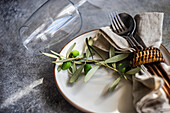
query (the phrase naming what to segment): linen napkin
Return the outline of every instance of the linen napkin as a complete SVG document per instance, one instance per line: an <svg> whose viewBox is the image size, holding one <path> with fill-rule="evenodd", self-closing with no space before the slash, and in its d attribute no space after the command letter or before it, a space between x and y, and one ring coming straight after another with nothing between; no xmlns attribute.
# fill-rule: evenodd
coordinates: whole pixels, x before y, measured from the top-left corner
<svg viewBox="0 0 170 113"><path fill-rule="evenodd" d="M164 83L162 78L155 76L150 75L150 74L147 70L144 65L140 66L142 67L141 72L136 74L132 77L133 85L133 93L132 91L133 97L133 102L137 112L142 113L156 113L170 111L170 106L167 98L164 91L163 91L162 87ZM159 48L161 43L162 43L162 32L163 18L164 14L163 13L153 12L148 12L144 13L138 14L135 17L137 25L137 32L146 45L147 47L152 46ZM130 47L127 41L122 37L114 33L108 25L107 27L103 27L99 29L95 37L94 38L94 43L93 45L102 50L108 52L109 50L110 44L115 47L118 51L116 52L130 52L134 51L134 49ZM170 64L170 62L166 63L162 63L163 67L167 70L169 70L167 72L170 76L170 66L166 64Z"/></svg>

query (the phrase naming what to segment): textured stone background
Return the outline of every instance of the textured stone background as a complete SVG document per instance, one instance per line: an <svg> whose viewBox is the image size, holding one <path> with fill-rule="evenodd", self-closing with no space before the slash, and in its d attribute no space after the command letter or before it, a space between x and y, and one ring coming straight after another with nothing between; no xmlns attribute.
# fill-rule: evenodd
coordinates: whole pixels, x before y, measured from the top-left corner
<svg viewBox="0 0 170 113"><path fill-rule="evenodd" d="M25 112L38 113L51 113L55 112L60 113L60 112L71 113L69 112L79 113L81 112L67 102L62 96L57 89L54 79L53 72L54 65L49 63L50 59L44 56L36 57L31 56L25 52L25 48L22 46L21 41L17 36L18 34L18 29L23 23L36 9L38 7L43 4L46 0L1 0L0 3L0 113L21 113ZM100 8L98 8L89 3L85 3L83 6L79 7L83 17L83 26L79 34L90 30L99 28L103 26L109 25L109 21L107 17L108 12L117 10L119 12L126 12L135 15L136 13L148 11L159 11L165 13L163 31L163 43L168 50L170 50L170 1L168 0L109 0L105 1L103 5L101 5L104 0L98 0L102 2L96 4L103 6ZM32 86L30 84L43 78L43 83L31 89ZM64 40L61 47L57 47L55 51L59 52L61 49L69 40ZM59 3L63 0L58 0Z"/></svg>

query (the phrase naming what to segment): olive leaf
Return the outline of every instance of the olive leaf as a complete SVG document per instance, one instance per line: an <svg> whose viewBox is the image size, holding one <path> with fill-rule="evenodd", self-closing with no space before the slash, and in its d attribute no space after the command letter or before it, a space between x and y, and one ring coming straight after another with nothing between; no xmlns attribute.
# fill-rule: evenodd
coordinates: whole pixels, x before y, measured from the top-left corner
<svg viewBox="0 0 170 113"><path fill-rule="evenodd" d="M88 43L91 47L93 44L93 40L91 36L88 40ZM85 50L89 49L87 47L87 45L86 43Z"/></svg>
<svg viewBox="0 0 170 113"><path fill-rule="evenodd" d="M88 48L86 51L86 59L88 59L90 55L90 52Z"/></svg>
<svg viewBox="0 0 170 113"><path fill-rule="evenodd" d="M119 77L113 82L109 88L109 92L112 92L116 87L119 83L121 79L121 76Z"/></svg>
<svg viewBox="0 0 170 113"><path fill-rule="evenodd" d="M70 66L68 71L71 75L73 73L72 69L73 71L72 66L71 68Z"/></svg>
<svg viewBox="0 0 170 113"><path fill-rule="evenodd" d="M126 76L127 75L123 75L123 77L127 80L128 80Z"/></svg>
<svg viewBox="0 0 170 113"><path fill-rule="evenodd" d="M76 43L75 43L71 46L70 47L67 52L66 54L66 58L69 58L69 56L73 48L75 47Z"/></svg>
<svg viewBox="0 0 170 113"><path fill-rule="evenodd" d="M59 58L55 55L49 53L45 53L40 51L43 55L53 58L57 58L57 59Z"/></svg>
<svg viewBox="0 0 170 113"><path fill-rule="evenodd" d="M91 47L93 44L93 40L91 36L88 41L88 43Z"/></svg>
<svg viewBox="0 0 170 113"><path fill-rule="evenodd" d="M112 63L120 61L128 57L130 55L128 54L118 54L120 55L116 55L106 60L105 59L105 63Z"/></svg>
<svg viewBox="0 0 170 113"><path fill-rule="evenodd" d="M109 51L109 58L113 57L114 55L115 57L115 49L111 44ZM112 66L115 70L116 68L116 63L112 63Z"/></svg>
<svg viewBox="0 0 170 113"><path fill-rule="evenodd" d="M86 82L93 76L100 66L99 64L98 66L96 66L89 71L86 75L84 79L84 82Z"/></svg>
<svg viewBox="0 0 170 113"><path fill-rule="evenodd" d="M73 61L72 72L74 73L77 69L75 62L76 61Z"/></svg>
<svg viewBox="0 0 170 113"><path fill-rule="evenodd" d="M61 70L61 65L59 65L57 69L59 73Z"/></svg>
<svg viewBox="0 0 170 113"><path fill-rule="evenodd" d="M61 59L61 57L65 57L51 50L50 51L50 52L56 55Z"/></svg>
<svg viewBox="0 0 170 113"><path fill-rule="evenodd" d="M126 72L126 74L134 74L140 71L141 68L139 67L135 67L137 68L134 68Z"/></svg>
<svg viewBox="0 0 170 113"><path fill-rule="evenodd" d="M110 46L109 52L109 56L110 58L114 56L115 56L115 48L112 46Z"/></svg>
<svg viewBox="0 0 170 113"><path fill-rule="evenodd" d="M115 70L116 68L116 63L113 63L112 66Z"/></svg>
<svg viewBox="0 0 170 113"><path fill-rule="evenodd" d="M69 81L71 83L75 82L77 80L81 73L85 65L86 64L84 64L80 66L73 74Z"/></svg>
<svg viewBox="0 0 170 113"><path fill-rule="evenodd" d="M90 36L89 40L87 37L86 40L86 45L85 49L86 51L85 55L87 59L91 56L93 60L93 55L94 55L91 50L89 46L91 46L93 44L93 40Z"/></svg>
<svg viewBox="0 0 170 113"><path fill-rule="evenodd" d="M67 58L69 59L64 59L56 61L52 61L52 63L62 63L67 61L71 61L76 59L78 58Z"/></svg>
<svg viewBox="0 0 170 113"><path fill-rule="evenodd" d="M87 57L87 60L91 53L91 55L93 60L92 50L91 52L90 46L88 40L88 38L86 38L86 44L88 49L86 51L86 59Z"/></svg>
<svg viewBox="0 0 170 113"><path fill-rule="evenodd" d="M103 61L104 59L100 53L92 46L89 46L90 48L91 49L98 55L102 58Z"/></svg>

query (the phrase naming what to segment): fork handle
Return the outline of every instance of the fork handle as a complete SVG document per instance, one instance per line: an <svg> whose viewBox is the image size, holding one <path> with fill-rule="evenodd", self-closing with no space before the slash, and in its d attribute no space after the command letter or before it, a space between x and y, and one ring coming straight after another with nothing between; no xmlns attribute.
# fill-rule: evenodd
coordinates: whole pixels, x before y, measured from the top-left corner
<svg viewBox="0 0 170 113"><path fill-rule="evenodd" d="M127 40L131 47L136 49L136 51L138 51L144 48L136 41L132 35L129 36L125 36L123 37Z"/></svg>
<svg viewBox="0 0 170 113"><path fill-rule="evenodd" d="M138 49L143 49L145 47L140 46L142 45L138 43L140 42L137 42L133 35L131 35L129 36L131 40L136 44L134 45L138 47Z"/></svg>
<svg viewBox="0 0 170 113"><path fill-rule="evenodd" d="M132 37L134 36L124 36L124 37L130 45L131 47L136 49L136 51L143 49L143 47L136 41L132 40Z"/></svg>

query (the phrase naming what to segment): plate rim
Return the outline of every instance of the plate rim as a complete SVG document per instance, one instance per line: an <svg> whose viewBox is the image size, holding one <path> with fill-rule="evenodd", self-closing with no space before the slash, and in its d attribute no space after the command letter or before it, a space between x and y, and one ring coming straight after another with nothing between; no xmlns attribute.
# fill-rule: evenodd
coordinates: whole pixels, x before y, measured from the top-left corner
<svg viewBox="0 0 170 113"><path fill-rule="evenodd" d="M60 93L65 99L65 100L71 104L71 105L80 110L84 112L93 112L91 111L90 111L82 107L81 107L75 103L70 100L63 92L59 86L57 80L56 81L56 76L55 71L56 65L55 63L54 70L54 77L56 85ZM72 39L65 45L64 46L64 47L60 50L59 55L65 47L72 41L77 38L85 34L95 31L99 30L97 29L93 29L95 30L90 30L81 34L77 36ZM166 47L162 44L161 45L167 52L168 53L170 54L170 53Z"/></svg>

